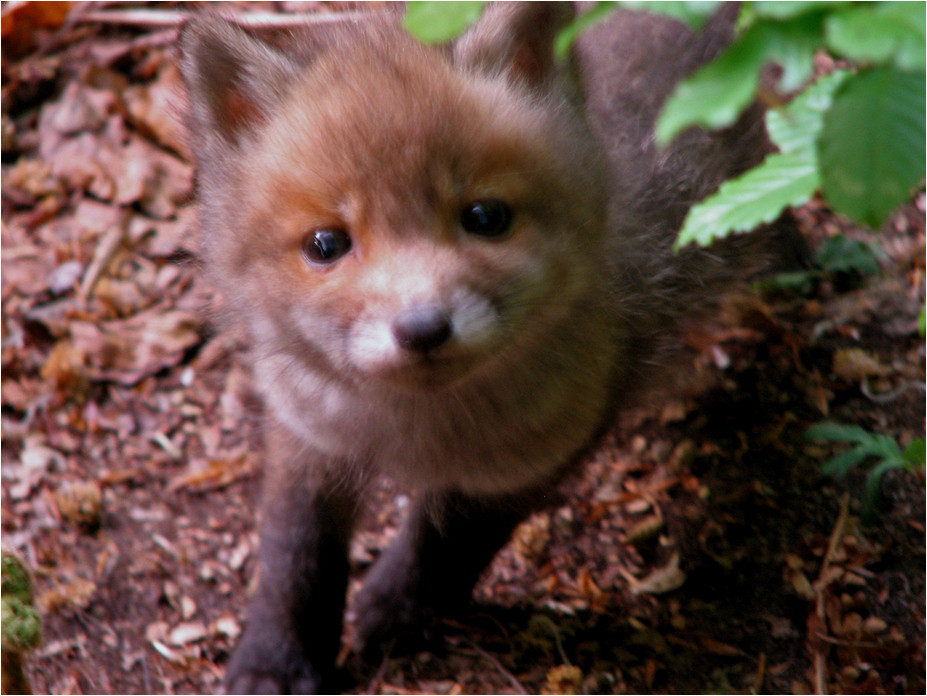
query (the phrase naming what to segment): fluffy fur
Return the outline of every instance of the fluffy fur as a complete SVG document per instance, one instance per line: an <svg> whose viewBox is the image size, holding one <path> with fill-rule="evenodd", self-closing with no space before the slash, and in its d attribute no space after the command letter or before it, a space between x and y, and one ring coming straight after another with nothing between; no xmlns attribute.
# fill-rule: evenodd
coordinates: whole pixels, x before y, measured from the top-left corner
<svg viewBox="0 0 927 696"><path fill-rule="evenodd" d="M689 131L662 153L653 145L653 122L674 84L717 52L730 36L734 10L728 7L697 37L676 22L624 11L582 36L569 62L554 61L552 40L574 13L568 3L505 3L490 7L481 21L449 48L424 48L389 20L314 29L281 52L214 17L193 23L185 33L183 70L190 88L207 264L233 319L250 335L255 375L270 411L268 469L262 531L262 578L244 639L229 668L226 685L233 691L320 689L337 651L346 572L345 551L357 503L356 483L383 472L424 493L395 545L372 570L360 599L359 648L365 650L466 598L477 576L523 515L544 501L547 492L629 397L682 315L689 316L716 288L742 272L750 250L672 254L670 245L688 206L763 156L766 141L755 109L724 134ZM462 209L485 200L504 201L511 213L511 227L497 239L462 230ZM350 235L350 251L331 264L312 263L304 251L313 231L334 229ZM436 345L411 350L400 338L407 325Z"/></svg>

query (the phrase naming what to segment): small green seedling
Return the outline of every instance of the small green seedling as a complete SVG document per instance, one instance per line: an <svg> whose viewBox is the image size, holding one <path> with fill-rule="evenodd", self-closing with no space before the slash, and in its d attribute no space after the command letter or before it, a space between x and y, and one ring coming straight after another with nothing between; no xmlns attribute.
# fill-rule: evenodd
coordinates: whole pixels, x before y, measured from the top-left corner
<svg viewBox="0 0 927 696"><path fill-rule="evenodd" d="M924 438L916 438L904 451L891 436L871 433L860 427L828 422L821 422L810 427L805 434L806 439L850 443L855 446L836 455L823 464L821 472L828 476L843 477L853 468L871 458L878 459L877 463L869 470L865 480L863 496L863 518L871 521L880 498L882 477L890 470L901 469L916 472L924 469L926 444Z"/></svg>

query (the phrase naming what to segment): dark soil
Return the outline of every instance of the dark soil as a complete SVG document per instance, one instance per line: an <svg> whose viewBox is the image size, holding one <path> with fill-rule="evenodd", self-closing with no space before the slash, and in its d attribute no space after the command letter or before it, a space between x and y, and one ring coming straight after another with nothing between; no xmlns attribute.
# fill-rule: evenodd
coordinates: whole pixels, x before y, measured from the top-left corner
<svg viewBox="0 0 927 696"><path fill-rule="evenodd" d="M869 462L839 479L822 476L822 463L847 446L805 439L806 428L827 419L892 437L903 447L925 434L924 342L916 327L924 303L924 196L922 192L878 234L868 235L813 202L795 214L812 248L838 233L876 243L884 250L881 275L816 277L801 295L783 291L742 293L727 301L724 313L687 333L689 348L673 367L680 383L625 414L579 474L565 484L550 508L524 523L481 580L471 612L438 624L421 652L370 666L342 655L343 689L353 693L925 693L925 491L923 471L891 470L880 481L880 504L869 512L862 503ZM121 10L109 4L78 4L59 15L29 3L3 9L2 543L32 566L45 641L26 661L33 688L38 693L183 693L215 691L239 632L256 563L255 507L260 480L259 411L232 340L214 331L208 307L218 301L198 274L192 168L175 115L181 92L176 69L175 28L136 21L103 22L88 13ZM387 543L409 498L383 481L352 551L355 583ZM239 4L241 10L289 9L289 3Z"/></svg>

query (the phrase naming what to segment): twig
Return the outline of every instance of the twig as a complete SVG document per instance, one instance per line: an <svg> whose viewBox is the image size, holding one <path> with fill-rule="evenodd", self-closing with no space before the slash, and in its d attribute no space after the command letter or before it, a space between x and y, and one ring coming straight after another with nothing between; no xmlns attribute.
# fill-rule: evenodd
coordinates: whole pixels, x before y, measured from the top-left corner
<svg viewBox="0 0 927 696"><path fill-rule="evenodd" d="M333 13L302 13L280 14L261 12L237 15L223 15L227 19L245 28L283 28L313 24L321 24L354 21L382 14L377 12L360 12L354 11ZM76 20L80 23L97 23L139 26L149 28L166 28L180 26L198 13L137 9L139 10L108 10L85 12Z"/></svg>
<svg viewBox="0 0 927 696"><path fill-rule="evenodd" d="M828 584L825 579L828 570L844 535L849 515L849 494L845 493L842 498L840 512L831 535L826 553L823 559L817 582L814 584L816 595L816 612L822 626L826 626L826 614L824 598L824 593ZM815 647L813 657L815 693L823 695L827 694L826 660L822 650ZM825 636L819 636L822 640Z"/></svg>
<svg viewBox="0 0 927 696"><path fill-rule="evenodd" d="M819 574L819 582L832 562L839 545L844 535L846 525L849 513L849 493L844 493L841 500L841 506L837 521L831 535L826 553L822 563L821 570ZM823 601L819 595L818 602L818 610L823 612ZM824 618L822 613L820 618Z"/></svg>
<svg viewBox="0 0 927 696"><path fill-rule="evenodd" d="M97 246L92 259L84 273L79 288L79 296L86 301L90 296L97 281L121 245L126 236L126 215L106 231Z"/></svg>
<svg viewBox="0 0 927 696"><path fill-rule="evenodd" d="M843 640L829 636L821 636L822 641L836 646L847 647L851 647L857 649L879 649L882 645L876 641Z"/></svg>
<svg viewBox="0 0 927 696"><path fill-rule="evenodd" d="M752 684L751 693L757 694L762 693L762 687L765 679L766 667L766 657L765 653L761 652L759 658L757 672Z"/></svg>
<svg viewBox="0 0 927 696"><path fill-rule="evenodd" d="M477 652L479 656L491 663L497 670L511 685L517 694L526 694L528 693L518 680L493 656L482 649L472 641L468 639L467 643Z"/></svg>

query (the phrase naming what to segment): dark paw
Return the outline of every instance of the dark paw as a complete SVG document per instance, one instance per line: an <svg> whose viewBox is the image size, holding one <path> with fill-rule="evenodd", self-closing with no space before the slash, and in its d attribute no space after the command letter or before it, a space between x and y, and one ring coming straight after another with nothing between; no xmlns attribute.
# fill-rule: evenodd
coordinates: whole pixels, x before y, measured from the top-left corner
<svg viewBox="0 0 927 696"><path fill-rule="evenodd" d="M355 618L352 650L369 663L376 663L385 655L409 654L426 647L432 638L435 612L431 606L424 606L403 594L384 592L380 587L365 588L358 594L352 613Z"/></svg>
<svg viewBox="0 0 927 696"><path fill-rule="evenodd" d="M298 645L277 641L261 644L255 641L250 641L246 638L238 647L230 660L223 682L222 692L228 694L316 694L322 692L322 676L306 659Z"/></svg>

